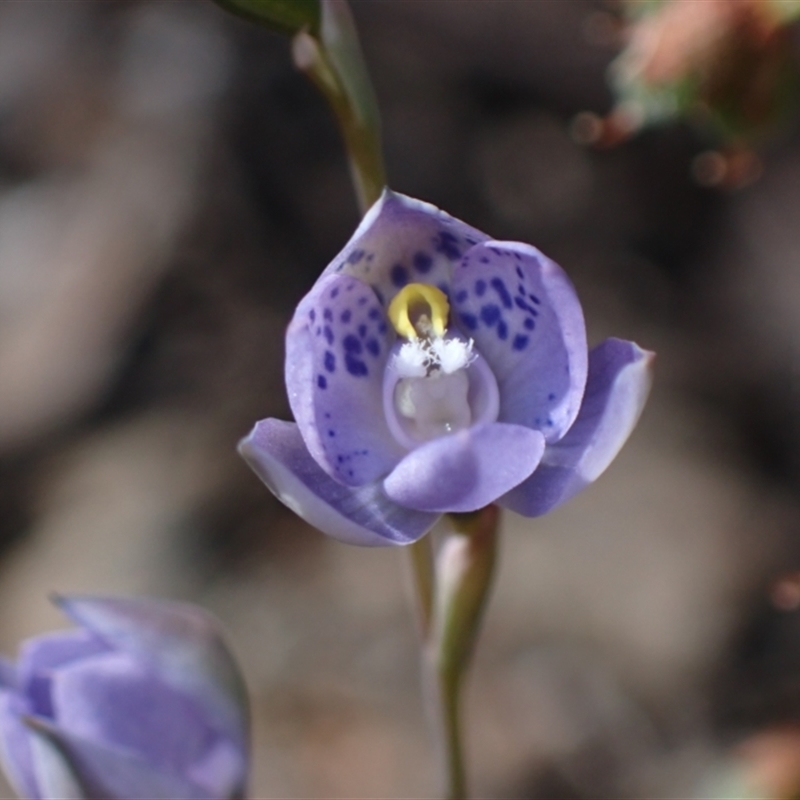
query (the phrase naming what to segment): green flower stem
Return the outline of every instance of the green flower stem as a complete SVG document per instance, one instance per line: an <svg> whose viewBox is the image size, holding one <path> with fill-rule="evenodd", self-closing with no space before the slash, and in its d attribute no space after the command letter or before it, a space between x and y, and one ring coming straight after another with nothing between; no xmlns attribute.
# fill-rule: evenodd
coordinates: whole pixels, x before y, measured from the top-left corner
<svg viewBox="0 0 800 800"><path fill-rule="evenodd" d="M436 649L428 645L423 652L423 683L425 691L426 709L431 718L430 722L435 734L437 756L441 763L444 786L443 797L447 800L465 800L467 793L461 718L461 703L462 685L461 676L445 669L437 658Z"/></svg>
<svg viewBox="0 0 800 800"><path fill-rule="evenodd" d="M424 660L429 693L438 701L431 706L438 710L439 745L446 768L446 797L450 800L464 800L467 795L461 723L461 701L464 676L469 666L494 575L498 540L499 508L492 505L471 514L449 514L454 531L443 543L437 562L436 583L433 622Z"/></svg>
<svg viewBox="0 0 800 800"><path fill-rule="evenodd" d="M350 10L345 0L322 0L320 34L314 35L306 29L294 36L292 53L296 66L305 72L323 94L336 116L346 147L352 177L360 209L363 214L380 196L386 184L385 170L382 151L379 111Z"/></svg>
<svg viewBox="0 0 800 800"><path fill-rule="evenodd" d="M435 570L433 554L432 537L428 535L407 547L409 555L416 601L419 630L423 641L427 641L430 634L432 622L435 582Z"/></svg>

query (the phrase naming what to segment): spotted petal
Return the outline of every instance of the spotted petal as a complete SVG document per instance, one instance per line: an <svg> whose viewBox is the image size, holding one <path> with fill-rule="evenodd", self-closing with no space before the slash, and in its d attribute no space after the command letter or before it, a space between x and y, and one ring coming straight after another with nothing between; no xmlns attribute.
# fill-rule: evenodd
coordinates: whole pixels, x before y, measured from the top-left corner
<svg viewBox="0 0 800 800"><path fill-rule="evenodd" d="M530 478L499 500L502 505L527 516L536 516L546 513L570 498L601 475L613 460L631 433L641 413L650 388L652 354L627 341L611 338L596 346L589 355L589 370L585 397L577 420L561 441L547 447L541 465Z"/></svg>
<svg viewBox="0 0 800 800"><path fill-rule="evenodd" d="M404 545L417 540L429 530L437 520L438 515L411 510L398 505L387 497L380 482L355 489L344 486L331 479L312 458L305 446L297 425L273 419L258 422L252 432L239 444L239 451L260 478L281 501L309 523L329 535L347 543L366 546Z"/></svg>
<svg viewBox="0 0 800 800"><path fill-rule="evenodd" d="M452 294L454 318L464 334L473 338L477 349L490 365L498 382L501 401L498 420L541 430L548 443L560 439L576 419L585 385L587 370L587 348L583 314L572 284L559 266L531 246L519 243L490 241L476 246L467 252L454 276Z"/></svg>
<svg viewBox="0 0 800 800"><path fill-rule="evenodd" d="M337 481L352 486L368 484L388 473L404 453L389 431L383 412L383 372L395 335L372 289L360 280L346 275L333 275L318 282L298 307L287 334L286 347L286 380L290 403L308 450L320 466Z"/></svg>
<svg viewBox="0 0 800 800"><path fill-rule="evenodd" d="M387 306L399 289L409 283L421 282L437 286L448 294L454 267L472 245L489 239L485 234L456 219L432 205L385 189L381 197L368 212L346 246L326 269L323 275L339 273L354 276L370 284Z"/></svg>
<svg viewBox="0 0 800 800"><path fill-rule="evenodd" d="M520 426L497 423L477 425L459 432L431 440L410 452L384 481L386 494L400 504L423 511L442 512L464 512L473 511L487 505L528 477L538 465L544 450L544 439L540 432Z"/></svg>

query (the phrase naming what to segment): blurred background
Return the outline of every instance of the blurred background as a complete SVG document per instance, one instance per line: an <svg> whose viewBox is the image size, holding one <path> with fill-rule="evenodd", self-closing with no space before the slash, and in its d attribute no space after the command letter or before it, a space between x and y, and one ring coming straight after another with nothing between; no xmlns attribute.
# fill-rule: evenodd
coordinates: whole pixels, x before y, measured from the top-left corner
<svg viewBox="0 0 800 800"><path fill-rule="evenodd" d="M325 102L291 64L288 40L237 20L201 0L33 3L6 0L0 10L0 649L11 655L22 638L65 623L47 601L49 591L146 593L200 602L221 617L246 674L255 710L253 798L429 798L438 786L418 686L416 641L402 550L363 551L329 541L276 502L235 453L235 444L260 417L290 415L282 382L283 332L294 307L359 221L340 140ZM800 138L795 123L785 124L762 150L763 176L735 193L698 185L692 166L710 142L683 122L650 129L610 151L576 145L569 125L580 111L604 115L614 106L605 71L620 47L600 2L356 0L352 4L381 106L392 188L434 203L495 237L532 242L565 267L583 299L591 344L615 334L658 352L656 385L640 425L617 461L593 487L545 519L505 516L501 564L468 694L469 758L476 796L496 798L617 798L790 796L800 788Z"/></svg>

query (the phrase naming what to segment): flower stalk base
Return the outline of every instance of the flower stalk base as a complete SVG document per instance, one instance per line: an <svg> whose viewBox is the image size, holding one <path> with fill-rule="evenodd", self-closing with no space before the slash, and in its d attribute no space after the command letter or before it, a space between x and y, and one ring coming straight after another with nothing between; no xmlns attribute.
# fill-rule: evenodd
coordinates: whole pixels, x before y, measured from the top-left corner
<svg viewBox="0 0 800 800"><path fill-rule="evenodd" d="M464 678L471 660L492 583L496 561L498 538L499 507L491 505L473 513L448 515L453 530L446 537L436 557L432 583L426 575L426 560L420 557L419 550L411 552L420 609L430 608L423 630L422 668L427 710L435 732L438 752L443 765L447 800L465 800L467 793L461 709Z"/></svg>

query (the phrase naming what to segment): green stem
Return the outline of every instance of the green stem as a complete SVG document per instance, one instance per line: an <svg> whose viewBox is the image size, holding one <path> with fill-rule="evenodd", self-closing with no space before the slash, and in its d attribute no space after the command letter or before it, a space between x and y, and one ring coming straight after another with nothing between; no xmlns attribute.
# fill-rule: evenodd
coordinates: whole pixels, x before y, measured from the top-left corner
<svg viewBox="0 0 800 800"><path fill-rule="evenodd" d="M418 621L422 641L427 641L432 625L435 582L435 571L433 554L432 537L428 535L406 547L409 557L411 567L413 584L416 601Z"/></svg>
<svg viewBox="0 0 800 800"><path fill-rule="evenodd" d="M354 22L347 3L342 0L322 0L320 34L314 35L306 30L299 32L293 40L293 56L295 64L307 74L324 96L335 114L344 140L354 186L362 215L379 198L386 184L386 177L382 149L379 112L366 65L363 58Z"/></svg>
<svg viewBox="0 0 800 800"><path fill-rule="evenodd" d="M465 800L467 794L461 719L461 703L464 678L470 664L494 574L498 540L499 509L494 505L470 514L450 514L450 520L455 530L443 543L437 564L436 581L437 593L435 599L432 628L425 661L429 691L437 701L430 706L438 712L437 726L440 750L444 761L448 800Z"/></svg>
<svg viewBox="0 0 800 800"><path fill-rule="evenodd" d="M345 140L351 176L362 216L379 199L386 184L385 171L381 149L379 133L373 129L366 127L354 116L352 106L347 102L331 103L339 121L340 129Z"/></svg>
<svg viewBox="0 0 800 800"><path fill-rule="evenodd" d="M439 755L444 767L445 793L446 800L464 800L467 796L465 763L464 765L461 717L461 701L464 671L449 664L443 664L432 652L427 654L426 666L428 670L429 692L436 701L431 703L431 709L436 709L438 716L435 724L437 732Z"/></svg>

